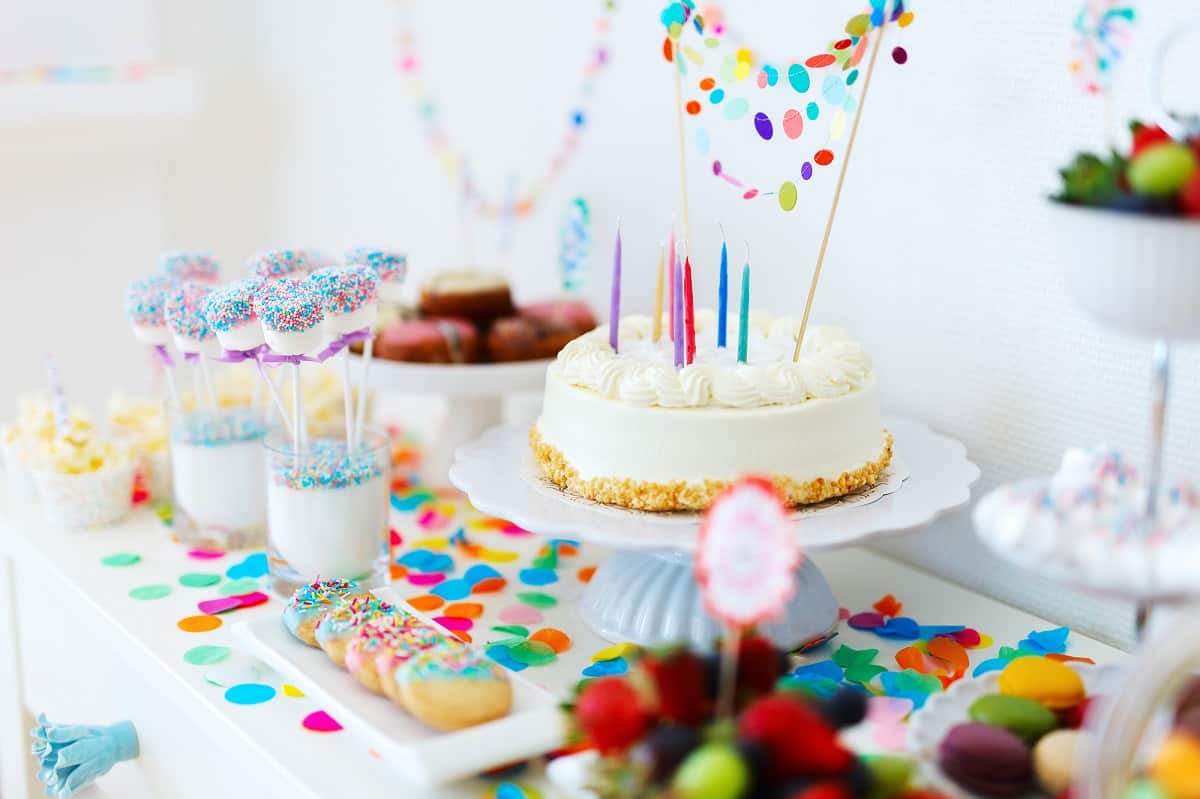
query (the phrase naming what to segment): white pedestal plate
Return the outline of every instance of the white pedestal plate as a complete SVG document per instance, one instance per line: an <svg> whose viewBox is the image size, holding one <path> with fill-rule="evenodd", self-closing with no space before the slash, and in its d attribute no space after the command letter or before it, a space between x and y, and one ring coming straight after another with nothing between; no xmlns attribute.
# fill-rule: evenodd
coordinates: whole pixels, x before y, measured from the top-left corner
<svg viewBox="0 0 1200 799"><path fill-rule="evenodd" d="M685 642L698 649L711 649L720 635L720 626L705 612L692 571L691 552L696 545L699 515L645 513L596 504L564 494L541 479L528 448L526 428L501 426L459 450L449 478L479 510L507 519L533 532L588 540L619 551L598 568L578 606L584 622L605 638L648 646ZM960 443L909 419L891 418L884 421L896 441L893 472L869 502L859 498L798 511L796 535L804 551L813 552L858 544L875 537L909 531L925 526L942 513L965 505L979 472ZM830 632L837 623L839 605L819 569L807 558L798 574L798 589L782 620L763 626L763 631L783 647L794 648Z"/></svg>

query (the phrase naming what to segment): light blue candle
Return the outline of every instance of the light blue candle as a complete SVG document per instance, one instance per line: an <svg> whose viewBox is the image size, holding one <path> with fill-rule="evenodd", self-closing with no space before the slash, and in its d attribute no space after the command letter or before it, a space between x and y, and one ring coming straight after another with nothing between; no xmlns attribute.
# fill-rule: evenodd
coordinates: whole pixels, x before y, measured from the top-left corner
<svg viewBox="0 0 1200 799"><path fill-rule="evenodd" d="M674 300L674 364L676 368L684 367L685 347L684 317L683 298L684 291L682 282L683 276L683 268L676 262L673 276L675 281Z"/></svg>
<svg viewBox="0 0 1200 799"><path fill-rule="evenodd" d="M741 286L738 338L738 363L747 363L748 347L748 323L750 288L750 265L748 261L743 268Z"/></svg>
<svg viewBox="0 0 1200 799"><path fill-rule="evenodd" d="M725 348L727 344L727 316L728 294L728 260L726 243L723 236L720 262L718 296L717 348Z"/></svg>
<svg viewBox="0 0 1200 799"><path fill-rule="evenodd" d="M619 342L618 333L620 318L621 274L622 249L619 222L618 225L614 255L611 291L609 343L614 352L618 352L618 346Z"/></svg>

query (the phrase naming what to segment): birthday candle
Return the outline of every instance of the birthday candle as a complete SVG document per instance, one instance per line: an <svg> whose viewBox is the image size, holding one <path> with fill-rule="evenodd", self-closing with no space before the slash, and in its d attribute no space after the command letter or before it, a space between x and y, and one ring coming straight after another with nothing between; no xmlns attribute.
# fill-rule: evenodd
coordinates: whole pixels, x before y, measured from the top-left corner
<svg viewBox="0 0 1200 799"><path fill-rule="evenodd" d="M693 292L692 270L690 264L690 258L686 258L684 266L684 317L686 357L686 363L690 365L694 360L696 350L695 341L694 299Z"/></svg>
<svg viewBox="0 0 1200 799"><path fill-rule="evenodd" d="M614 352L618 352L618 339L620 315L621 265L622 251L619 222L615 245L613 267L611 291L610 318L609 343Z"/></svg>
<svg viewBox="0 0 1200 799"><path fill-rule="evenodd" d="M741 286L738 343L738 363L747 363L748 337L748 325L750 282L750 266L748 260L743 268Z"/></svg>
<svg viewBox="0 0 1200 799"><path fill-rule="evenodd" d="M664 281L664 270L665 266L663 245L660 241L660 256L658 262L654 307L652 340L655 344L660 340L662 332L663 293Z"/></svg>
<svg viewBox="0 0 1200 799"><path fill-rule="evenodd" d="M672 269L674 286L673 295L673 312L672 316L674 351L674 364L677 369L684 365L685 345L683 328L684 316L682 304L683 298L683 288L681 282L683 270L676 263Z"/></svg>
<svg viewBox="0 0 1200 799"><path fill-rule="evenodd" d="M725 348L727 343L727 334L726 330L727 324L728 265L726 241L723 235L720 263L718 295L718 309L717 344L718 348Z"/></svg>
<svg viewBox="0 0 1200 799"><path fill-rule="evenodd" d="M669 239L669 255L670 273L668 306L669 310L669 324L668 335L674 341L676 323L675 314L676 310L675 293L677 278L677 262L676 243L674 229L674 224L672 224Z"/></svg>

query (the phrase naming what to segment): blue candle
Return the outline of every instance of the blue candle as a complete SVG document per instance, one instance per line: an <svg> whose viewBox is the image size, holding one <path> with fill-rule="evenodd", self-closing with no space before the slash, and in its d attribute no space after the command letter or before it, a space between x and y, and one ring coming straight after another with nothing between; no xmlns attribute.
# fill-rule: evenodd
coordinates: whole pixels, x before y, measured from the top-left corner
<svg viewBox="0 0 1200 799"><path fill-rule="evenodd" d="M674 315L674 364L676 368L684 367L685 346L683 296L684 292L682 282L683 270L677 262L673 271L675 286L673 301Z"/></svg>
<svg viewBox="0 0 1200 799"><path fill-rule="evenodd" d="M746 363L748 352L748 326L750 283L750 266L748 260L743 268L741 286L740 308L738 334L738 363Z"/></svg>
<svg viewBox="0 0 1200 799"><path fill-rule="evenodd" d="M728 281L728 262L726 241L723 236L721 252L719 276L718 299L717 346L724 349L727 344L727 329Z"/></svg>
<svg viewBox="0 0 1200 799"><path fill-rule="evenodd" d="M621 263L622 259L622 251L619 221L616 238L611 288L610 320L609 343L614 352L618 352L618 333L620 318Z"/></svg>

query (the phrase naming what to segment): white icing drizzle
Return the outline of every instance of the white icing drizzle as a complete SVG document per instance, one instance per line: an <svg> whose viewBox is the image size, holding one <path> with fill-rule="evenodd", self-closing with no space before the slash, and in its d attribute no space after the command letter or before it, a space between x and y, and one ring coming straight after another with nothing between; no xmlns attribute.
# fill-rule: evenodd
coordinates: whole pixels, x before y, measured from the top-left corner
<svg viewBox="0 0 1200 799"><path fill-rule="evenodd" d="M800 322L790 317L773 318L762 312L751 312L748 329L748 364L736 363L736 318L731 318L726 348L716 348L716 314L710 310L696 311L696 355L693 364L676 370L673 365L673 344L666 336L666 318L663 323L664 335L658 343L652 342L652 319L647 316L630 316L620 319L620 353L614 353L608 343L608 326L602 326L570 342L559 354L550 371L568 383L637 406L687 407L722 406L742 408L800 403L810 399L839 397L863 386L873 374L872 362L861 346L840 328L825 326L810 327L798 362L791 361Z"/></svg>

